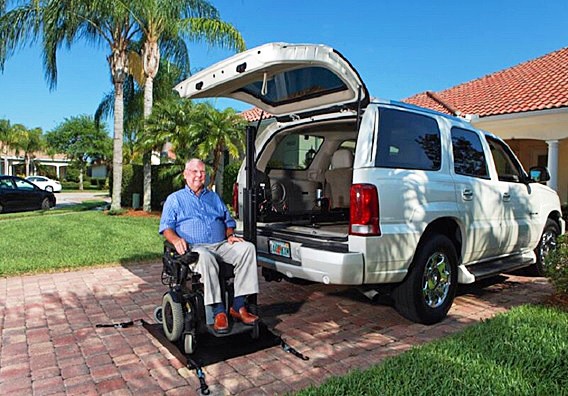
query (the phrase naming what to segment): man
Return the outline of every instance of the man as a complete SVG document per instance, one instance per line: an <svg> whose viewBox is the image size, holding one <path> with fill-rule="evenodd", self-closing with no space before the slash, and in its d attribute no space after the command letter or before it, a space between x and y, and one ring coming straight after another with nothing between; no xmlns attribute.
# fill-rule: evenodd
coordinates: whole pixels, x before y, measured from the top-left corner
<svg viewBox="0 0 568 396"><path fill-rule="evenodd" d="M256 264L256 251L254 245L233 234L237 223L230 215L226 206L218 194L205 188L205 165L200 159L191 159L186 164L183 174L186 184L184 188L169 195L164 205L159 228L159 232L173 245L179 254L183 254L190 248L200 254L195 270L201 274L204 287L204 305L211 305L214 315L213 329L219 333L227 333L229 329L228 320L222 299L218 276L219 272L217 257L234 266L235 279L234 284L235 296L233 305L229 311L231 317L248 325L253 325L259 320L258 316L249 313L245 305L245 299L247 295L258 293L258 278Z"/></svg>

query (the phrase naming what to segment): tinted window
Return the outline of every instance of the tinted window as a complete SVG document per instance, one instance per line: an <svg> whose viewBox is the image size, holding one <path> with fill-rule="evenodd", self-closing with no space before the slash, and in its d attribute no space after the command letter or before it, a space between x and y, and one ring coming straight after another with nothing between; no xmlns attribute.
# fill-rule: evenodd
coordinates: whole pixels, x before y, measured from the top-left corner
<svg viewBox="0 0 568 396"><path fill-rule="evenodd" d="M0 189L14 189L14 187L11 180L9 179L0 179Z"/></svg>
<svg viewBox="0 0 568 396"><path fill-rule="evenodd" d="M292 134L284 137L279 143L267 166L272 169L278 169L303 170L308 168L319 150L323 142L323 138L318 136L298 134Z"/></svg>
<svg viewBox="0 0 568 396"><path fill-rule="evenodd" d="M413 113L389 109L379 109L379 116L378 153L376 159L376 166L380 167L431 170L439 170L441 165L441 153L440 134L437 123L433 118Z"/></svg>
<svg viewBox="0 0 568 396"><path fill-rule="evenodd" d="M305 99L344 90L348 89L343 81L332 72L327 69L320 67L308 67L299 69L288 71L274 75L266 81L265 92L262 92L264 81L257 81L246 86L242 90L258 98L262 98L264 102L274 106L283 104L297 100L298 98Z"/></svg>
<svg viewBox="0 0 568 396"><path fill-rule="evenodd" d="M19 190L34 190L34 185L27 181L26 180L16 179L15 181L16 185Z"/></svg>
<svg viewBox="0 0 568 396"><path fill-rule="evenodd" d="M512 153L508 146L507 146L502 142L493 138L487 137L487 141L488 141L496 168L499 180L502 181L515 182L519 182L523 180L524 172L522 168Z"/></svg>
<svg viewBox="0 0 568 396"><path fill-rule="evenodd" d="M478 134L472 131L455 127L451 129L453 155L454 161L454 171L456 174L484 178L489 178L486 160L480 138Z"/></svg>

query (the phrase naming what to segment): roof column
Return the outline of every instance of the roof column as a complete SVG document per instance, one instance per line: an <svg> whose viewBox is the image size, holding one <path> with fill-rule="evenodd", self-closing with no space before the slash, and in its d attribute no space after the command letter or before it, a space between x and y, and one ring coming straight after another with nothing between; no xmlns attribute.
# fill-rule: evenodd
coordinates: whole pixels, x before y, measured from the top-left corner
<svg viewBox="0 0 568 396"><path fill-rule="evenodd" d="M550 179L547 183L548 186L556 191L558 190L558 164L559 140L548 140L546 142L548 146L548 161L547 166L550 173Z"/></svg>

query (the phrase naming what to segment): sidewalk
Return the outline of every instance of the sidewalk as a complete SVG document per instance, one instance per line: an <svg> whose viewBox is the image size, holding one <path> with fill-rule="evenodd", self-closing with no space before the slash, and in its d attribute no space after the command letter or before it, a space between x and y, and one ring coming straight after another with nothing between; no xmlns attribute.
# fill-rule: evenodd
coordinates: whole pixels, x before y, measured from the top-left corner
<svg viewBox="0 0 568 396"><path fill-rule="evenodd" d="M0 279L0 395L185 395L198 394L199 382L194 372L187 369L160 344L140 324L123 329L95 328L96 324L142 319L153 323L153 311L167 288L160 283L161 263L90 269L72 272ZM286 282L268 283L261 280L259 301L264 321L277 332L293 347L311 359L305 362L277 347L205 367L206 381L213 395L270 395L298 390L323 381L333 375L342 375L356 368L363 369L419 344L459 331L466 326L523 303L541 301L553 291L544 279L515 276L504 276L482 285L462 287L447 319L437 325L427 326L411 323L400 316L389 305L373 304L352 288L318 285L300 286Z"/></svg>

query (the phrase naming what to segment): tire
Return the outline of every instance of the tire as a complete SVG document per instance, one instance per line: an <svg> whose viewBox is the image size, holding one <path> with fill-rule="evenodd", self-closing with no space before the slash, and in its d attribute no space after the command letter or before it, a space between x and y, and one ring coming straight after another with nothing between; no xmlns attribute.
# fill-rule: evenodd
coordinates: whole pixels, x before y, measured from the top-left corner
<svg viewBox="0 0 568 396"><path fill-rule="evenodd" d="M552 219L547 219L544 229L539 242L535 250L536 258L536 263L529 267L529 274L535 276L546 276L546 266L545 259L550 252L556 248L556 242L560 232L557 224Z"/></svg>
<svg viewBox="0 0 568 396"><path fill-rule="evenodd" d="M162 325L164 333L169 341L174 342L178 340L183 332L184 324L184 316L182 306L181 304L174 301L170 292L169 292L164 295L162 303Z"/></svg>
<svg viewBox="0 0 568 396"><path fill-rule="evenodd" d="M161 324L163 323L163 307L161 306L157 306L154 310L153 315L155 322Z"/></svg>
<svg viewBox="0 0 568 396"><path fill-rule="evenodd" d="M195 336L191 333L187 333L185 334L184 335L184 352L189 355L194 353L195 352L196 342Z"/></svg>
<svg viewBox="0 0 568 396"><path fill-rule="evenodd" d="M419 245L409 273L403 282L393 290L393 296L395 307L400 314L411 321L424 324L434 324L444 319L453 302L457 287L457 255L453 244L450 239L443 235L432 235L424 242Z"/></svg>
<svg viewBox="0 0 568 396"><path fill-rule="evenodd" d="M54 191L52 190L54 190L52 186L46 186L45 189L45 191L52 192Z"/></svg>
<svg viewBox="0 0 568 396"><path fill-rule="evenodd" d="M44 210L49 210L51 207L50 202L48 198L44 198L41 204L41 209Z"/></svg>

